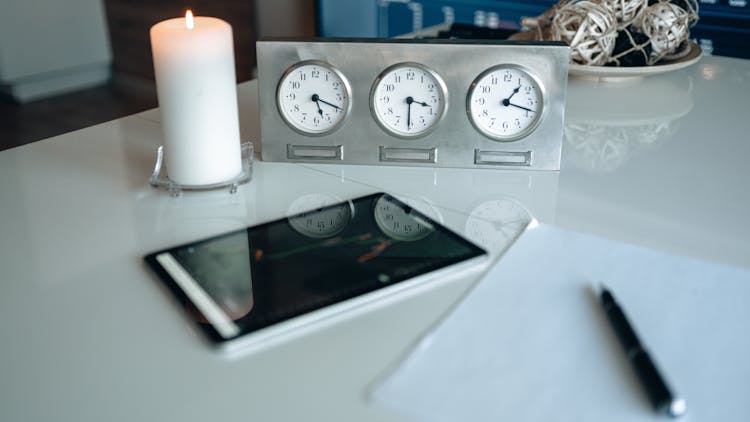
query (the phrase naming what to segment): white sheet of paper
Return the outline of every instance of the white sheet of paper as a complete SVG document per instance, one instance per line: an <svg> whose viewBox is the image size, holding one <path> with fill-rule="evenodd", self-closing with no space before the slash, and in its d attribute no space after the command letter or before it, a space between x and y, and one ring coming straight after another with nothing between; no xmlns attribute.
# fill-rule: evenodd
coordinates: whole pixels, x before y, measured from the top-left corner
<svg viewBox="0 0 750 422"><path fill-rule="evenodd" d="M593 288L601 281L611 289L674 392L687 400L687 414L681 421L750 421L750 271L670 255L540 224L526 232L471 291L398 365L373 384L368 396L374 403L396 410L415 419L429 421L632 421L665 420L653 411L604 314Z"/></svg>

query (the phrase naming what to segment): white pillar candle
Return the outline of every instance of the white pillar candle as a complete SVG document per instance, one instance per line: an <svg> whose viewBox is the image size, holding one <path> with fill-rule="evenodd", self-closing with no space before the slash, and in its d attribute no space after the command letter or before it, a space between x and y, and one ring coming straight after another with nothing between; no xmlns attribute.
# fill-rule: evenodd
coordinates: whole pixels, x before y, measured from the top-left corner
<svg viewBox="0 0 750 422"><path fill-rule="evenodd" d="M156 23L150 31L159 106L161 111L164 137L164 156L170 181L183 185L208 185L229 181L242 172L232 30L227 22L213 17L194 17L189 10L185 18L175 18Z"/></svg>

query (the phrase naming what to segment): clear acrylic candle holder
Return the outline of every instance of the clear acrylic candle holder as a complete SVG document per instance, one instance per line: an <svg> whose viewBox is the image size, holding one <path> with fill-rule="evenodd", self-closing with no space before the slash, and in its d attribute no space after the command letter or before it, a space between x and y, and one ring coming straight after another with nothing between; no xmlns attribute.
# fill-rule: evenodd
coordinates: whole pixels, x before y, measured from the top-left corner
<svg viewBox="0 0 750 422"><path fill-rule="evenodd" d="M157 149L155 166L152 174L149 179L149 184L156 188L165 188L169 192L171 196L178 196L185 191L197 191L227 189L231 195L237 192L239 185L249 182L252 177L252 166L254 147L252 142L245 142L241 144L241 162L242 172L237 176L229 180L213 184L199 185L187 185L177 183L169 179L168 172L164 159L164 148L161 144Z"/></svg>

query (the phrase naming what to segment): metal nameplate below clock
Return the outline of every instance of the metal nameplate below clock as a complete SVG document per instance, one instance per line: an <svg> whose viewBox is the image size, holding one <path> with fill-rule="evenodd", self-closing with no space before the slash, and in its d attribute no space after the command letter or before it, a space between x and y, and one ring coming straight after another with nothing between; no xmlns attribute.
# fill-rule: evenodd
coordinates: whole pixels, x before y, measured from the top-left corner
<svg viewBox="0 0 750 422"><path fill-rule="evenodd" d="M339 39L299 40L260 40L257 45L262 160L272 161L409 166L559 170L563 130L569 51L563 43L413 39Z"/></svg>

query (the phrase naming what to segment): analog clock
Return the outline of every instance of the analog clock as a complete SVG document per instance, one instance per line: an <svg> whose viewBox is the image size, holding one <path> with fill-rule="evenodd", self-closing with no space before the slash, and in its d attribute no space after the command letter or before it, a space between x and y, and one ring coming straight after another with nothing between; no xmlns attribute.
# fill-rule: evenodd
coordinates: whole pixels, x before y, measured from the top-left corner
<svg viewBox="0 0 750 422"><path fill-rule="evenodd" d="M351 106L351 87L343 74L331 65L321 61L312 60L299 62L287 69L278 84L276 96L278 109L285 122L294 130L304 135L315 136L320 136L328 134L339 128L346 118Z"/></svg>
<svg viewBox="0 0 750 422"><path fill-rule="evenodd" d="M469 119L476 129L484 135L494 140L501 141L514 141L522 138L530 134L540 122L544 107L544 93L542 85L531 72L519 66L511 65L498 65L487 70L478 76L471 85L467 96L466 109Z"/></svg>
<svg viewBox="0 0 750 422"><path fill-rule="evenodd" d="M349 223L354 214L353 204L350 202L342 202L337 198L331 196L320 194L308 194L299 198L292 203L289 208L289 213L296 214L288 218L288 222L293 229L299 233L307 237L320 239L334 236L342 232ZM300 210L311 210L300 213L297 212Z"/></svg>
<svg viewBox="0 0 750 422"><path fill-rule="evenodd" d="M444 114L447 103L447 90L444 82L438 74L425 66L417 63L406 62L394 65L389 67L382 72L375 81L371 90L371 109L373 117L382 128L391 135L401 138L416 138L427 135L434 129Z"/></svg>
<svg viewBox="0 0 750 422"><path fill-rule="evenodd" d="M404 241L414 241L422 239L434 231L430 223L419 216L412 213L413 208L410 206L403 207L394 201L395 200L386 194L376 200L375 204L374 215L375 221L378 226L385 234L394 239Z"/></svg>
<svg viewBox="0 0 750 422"><path fill-rule="evenodd" d="M483 202L473 209L466 223L465 230L467 237L494 253L499 253L505 250L510 244L528 225L532 220L532 216L524 207L514 200L505 198Z"/></svg>

